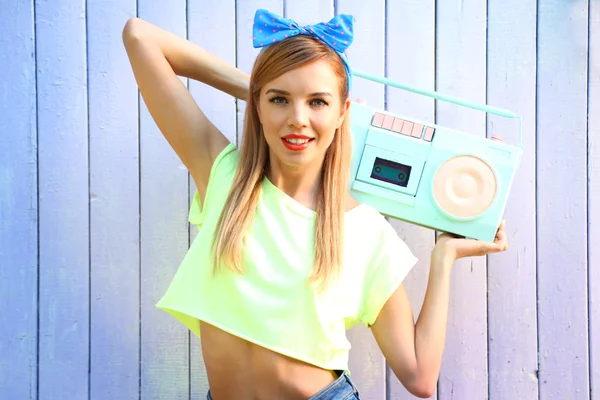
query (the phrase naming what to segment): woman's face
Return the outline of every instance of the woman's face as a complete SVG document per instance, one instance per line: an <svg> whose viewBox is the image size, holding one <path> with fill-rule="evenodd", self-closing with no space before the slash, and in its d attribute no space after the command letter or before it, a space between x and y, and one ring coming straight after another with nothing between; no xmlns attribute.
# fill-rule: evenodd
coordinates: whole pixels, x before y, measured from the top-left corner
<svg viewBox="0 0 600 400"><path fill-rule="evenodd" d="M286 73L265 85L261 90L257 109L263 128L264 135L269 147L271 164L278 162L280 167L302 168L314 165L320 168L326 152L333 140L336 129L340 127L350 103L348 99L342 104L340 97L340 80L335 74L329 63L325 61L318 61Z"/></svg>

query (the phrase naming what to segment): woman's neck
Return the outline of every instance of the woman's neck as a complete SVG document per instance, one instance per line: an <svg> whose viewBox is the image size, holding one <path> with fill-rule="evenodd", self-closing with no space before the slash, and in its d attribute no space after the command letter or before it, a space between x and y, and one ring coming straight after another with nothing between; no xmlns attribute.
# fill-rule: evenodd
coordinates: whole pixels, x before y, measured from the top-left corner
<svg viewBox="0 0 600 400"><path fill-rule="evenodd" d="M278 188L289 196L310 209L315 210L317 194L321 180L321 166L315 167L311 166L298 168L282 165L276 162L271 162L267 175L268 179Z"/></svg>

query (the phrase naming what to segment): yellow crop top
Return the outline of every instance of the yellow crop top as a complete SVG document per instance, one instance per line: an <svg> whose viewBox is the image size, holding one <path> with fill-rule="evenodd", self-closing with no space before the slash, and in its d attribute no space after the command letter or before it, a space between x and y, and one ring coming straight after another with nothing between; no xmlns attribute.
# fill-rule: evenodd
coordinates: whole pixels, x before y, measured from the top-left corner
<svg viewBox="0 0 600 400"><path fill-rule="evenodd" d="M211 170L204 206L200 205L197 191L190 208L189 222L198 226L198 232L165 294L156 306L170 313L200 338L200 319L232 334L276 352L330 370L347 370L350 345L345 330L360 322L368 326L373 323L385 302L403 280L417 260L384 217L368 205L362 204L347 212L345 218L345 233L344 266L340 276L326 291L319 293L306 283L313 266L315 212L302 205L272 184L268 179L264 179L252 227L247 236L242 256L246 271L244 275L225 270L213 277L210 250L214 230L231 185L238 160L238 151L231 143L218 156Z"/></svg>

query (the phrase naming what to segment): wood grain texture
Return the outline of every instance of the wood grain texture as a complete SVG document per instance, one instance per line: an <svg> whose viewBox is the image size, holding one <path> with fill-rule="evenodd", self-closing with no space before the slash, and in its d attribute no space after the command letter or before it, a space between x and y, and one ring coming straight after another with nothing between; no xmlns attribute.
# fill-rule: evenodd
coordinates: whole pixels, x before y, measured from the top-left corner
<svg viewBox="0 0 600 400"><path fill-rule="evenodd" d="M487 103L511 110L523 118L524 151L522 163L515 178L505 213L510 248L507 252L488 256L489 394L491 399L498 398L538 399L537 360L536 238L535 212L536 208L535 175L536 133L535 124L536 82L536 1L511 0L507 1L492 0L488 2L488 50ZM500 134L505 142L514 145L518 145L518 121L488 114L487 131L489 137L493 134Z"/></svg>
<svg viewBox="0 0 600 400"><path fill-rule="evenodd" d="M87 398L89 385L89 211L88 142L86 36L85 3L59 0L52 2L36 2L36 35L38 91L39 215L39 270L39 398Z"/></svg>
<svg viewBox="0 0 600 400"><path fill-rule="evenodd" d="M400 2L387 2L386 31L387 76L392 79L422 88L434 89L435 85L435 1L412 0ZM435 231L393 219L391 223L419 260L417 264L406 278L404 284L410 300L415 321L418 317L424 298L429 274L430 258L435 239ZM433 99L394 88L387 88L386 97L386 108L391 112L406 115L429 122L435 122ZM388 366L387 371L387 399L394 400L414 399L415 397L407 391ZM403 21L403 23L394 23L394 21ZM438 397L434 394L433 399Z"/></svg>
<svg viewBox="0 0 600 400"><path fill-rule="evenodd" d="M544 0L538 2L538 38L537 171L538 275L540 398L564 399L568 398L587 399L589 395L588 340L587 199L587 65L588 1L565 2Z"/></svg>
<svg viewBox="0 0 600 400"><path fill-rule="evenodd" d="M479 257L460 260L455 263L452 273L447 336L444 356L438 389L439 399L484 399L488 396L487 361L486 258ZM486 3L479 1L461 1L459 2L437 2L436 55L436 89L441 92L481 103L486 102ZM439 101L436 108L437 123L464 131L476 135L484 136L486 119L484 113Z"/></svg>
<svg viewBox="0 0 600 400"><path fill-rule="evenodd" d="M230 63L235 66L236 56L236 37L234 28L236 25L235 0L223 1L209 4L207 0L188 0L187 17L187 34L188 39ZM226 135L230 142L236 143L236 129L237 125L236 116L236 99L209 86L193 80L189 80L189 90L199 106L210 121L214 124ZM200 342L197 337L190 332L190 359L191 399L204 399L209 388ZM198 234L196 225L190 225L189 234L190 244ZM196 187L190 176L189 202L193 197ZM221 39L215 41L216 36Z"/></svg>
<svg viewBox="0 0 600 400"><path fill-rule="evenodd" d="M352 68L381 76L385 74L385 6L382 0L372 1L368 3L358 0L337 0L336 14L346 13L355 16L354 30L355 34L353 43L346 52ZM386 365L385 360L370 330L361 324L351 328L348 332L348 337L352 345L349 367L362 397L366 399L380 400L386 398ZM378 83L354 77L350 96L354 101L358 98L364 99L369 105L384 108L384 86Z"/></svg>
<svg viewBox="0 0 600 400"><path fill-rule="evenodd" d="M141 399L189 399L189 332L185 326L167 313L155 308L155 304L165 292L188 248L188 171L157 127L140 96L140 144L141 170L140 179L141 227ZM140 17L182 37L186 37L186 0L166 2L155 0L138 0L138 13Z"/></svg>
<svg viewBox="0 0 600 400"><path fill-rule="evenodd" d="M588 243L589 295L589 325L590 365L590 382L591 400L600 400L600 249L600 114L600 84L600 1L591 1L589 10L588 85L588 169L589 173L588 180L588 230L589 234Z"/></svg>
<svg viewBox="0 0 600 400"><path fill-rule="evenodd" d="M109 0L101 3L90 2L87 9L89 96L90 159L91 313L90 361L92 368L90 379L90 399L139 399L139 362L140 340L139 324L140 268L139 252L140 232L138 129L138 91L122 41L122 30L128 18L136 15L136 1Z"/></svg>
<svg viewBox="0 0 600 400"><path fill-rule="evenodd" d="M0 396L13 399L37 399L37 346L38 340L37 311L38 255L38 209L36 144L37 140L36 121L36 87L34 9L33 1L19 3L9 2L0 11L0 63L2 71L0 86L0 169L0 301L3 307L0 317Z"/></svg>

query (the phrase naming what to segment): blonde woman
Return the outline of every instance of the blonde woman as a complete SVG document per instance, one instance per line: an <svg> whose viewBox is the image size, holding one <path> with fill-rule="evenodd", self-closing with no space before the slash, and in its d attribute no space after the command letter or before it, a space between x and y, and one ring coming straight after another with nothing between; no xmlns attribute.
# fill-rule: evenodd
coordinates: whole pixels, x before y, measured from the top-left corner
<svg viewBox="0 0 600 400"><path fill-rule="evenodd" d="M360 322L370 327L381 350L398 379L415 396L430 397L436 389L445 339L450 271L455 259L504 251L508 245L502 225L493 244L441 236L432 250L429 281L422 310L415 325L402 282L417 260L389 224L374 208L355 202L347 185L351 160L350 103L351 71L344 53L353 38L352 16L340 15L330 21L305 27L264 10L257 10L253 30L255 47L262 47L250 76L192 43L141 20L132 18L124 28L123 39L139 88L152 117L193 178L197 188L188 219L198 226L198 234L158 306L170 313L200 338L209 384L208 399L359 399L359 394L348 372L349 343L344 332ZM247 102L241 145L238 150L203 114L177 75L197 80Z"/></svg>

